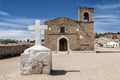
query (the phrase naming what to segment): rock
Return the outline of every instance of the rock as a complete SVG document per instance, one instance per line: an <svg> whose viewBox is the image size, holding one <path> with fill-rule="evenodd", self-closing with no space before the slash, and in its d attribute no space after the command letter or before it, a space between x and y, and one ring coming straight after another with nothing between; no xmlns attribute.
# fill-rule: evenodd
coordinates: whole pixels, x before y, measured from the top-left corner
<svg viewBox="0 0 120 80"><path fill-rule="evenodd" d="M49 72L51 69L51 67L47 66L43 66L43 70L42 73L45 74L51 74Z"/></svg>
<svg viewBox="0 0 120 80"><path fill-rule="evenodd" d="M32 47L31 47L25 50L24 53L21 54L21 74L25 75L34 74L50 74L52 67L52 59L51 50L47 48L45 48L42 46L34 46Z"/></svg>

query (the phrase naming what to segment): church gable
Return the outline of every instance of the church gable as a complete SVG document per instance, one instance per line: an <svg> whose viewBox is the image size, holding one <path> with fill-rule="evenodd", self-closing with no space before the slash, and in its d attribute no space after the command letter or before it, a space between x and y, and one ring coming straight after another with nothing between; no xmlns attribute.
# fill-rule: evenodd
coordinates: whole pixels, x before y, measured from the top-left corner
<svg viewBox="0 0 120 80"><path fill-rule="evenodd" d="M69 22L70 24L70 22L74 23L78 22L72 19L63 17L58 17L60 18L56 18L51 20L45 21L45 24L53 24L51 25L58 24L68 24L65 22Z"/></svg>
<svg viewBox="0 0 120 80"><path fill-rule="evenodd" d="M57 19L50 20L45 22L46 25L48 25L48 29L47 33L52 34L75 34L76 32L76 28L79 27L77 21L67 18L55 18Z"/></svg>

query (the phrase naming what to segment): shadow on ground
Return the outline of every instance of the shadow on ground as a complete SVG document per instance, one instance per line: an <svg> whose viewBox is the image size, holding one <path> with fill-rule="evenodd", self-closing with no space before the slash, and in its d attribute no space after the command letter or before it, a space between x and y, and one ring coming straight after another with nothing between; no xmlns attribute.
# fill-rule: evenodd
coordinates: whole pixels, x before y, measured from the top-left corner
<svg viewBox="0 0 120 80"><path fill-rule="evenodd" d="M63 70L52 70L51 73L51 75L55 76L64 75L69 72L81 72L78 70L67 70L69 71Z"/></svg>

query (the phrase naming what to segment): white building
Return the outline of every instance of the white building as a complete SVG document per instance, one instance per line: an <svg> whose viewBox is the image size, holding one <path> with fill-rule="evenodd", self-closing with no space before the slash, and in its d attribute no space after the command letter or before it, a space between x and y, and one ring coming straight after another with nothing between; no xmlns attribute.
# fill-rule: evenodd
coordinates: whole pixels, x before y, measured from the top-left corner
<svg viewBox="0 0 120 80"><path fill-rule="evenodd" d="M106 48L112 48L119 47L119 43L111 41L112 42L108 42L106 45Z"/></svg>

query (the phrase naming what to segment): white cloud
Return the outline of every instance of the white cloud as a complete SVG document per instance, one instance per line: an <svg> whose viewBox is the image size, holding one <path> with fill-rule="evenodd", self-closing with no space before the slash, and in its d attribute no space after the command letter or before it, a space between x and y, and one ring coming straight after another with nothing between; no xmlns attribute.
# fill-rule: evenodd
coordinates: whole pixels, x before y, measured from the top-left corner
<svg viewBox="0 0 120 80"><path fill-rule="evenodd" d="M8 13L1 10L0 11L0 16L10 16Z"/></svg>
<svg viewBox="0 0 120 80"><path fill-rule="evenodd" d="M0 20L0 39L12 39L21 40L25 40L29 39L33 40L35 35L34 32L36 31L31 31L27 30L28 26L30 25L34 25L34 23L36 19L24 18L20 18L11 16L7 13L3 11L0 10L0 17L1 15ZM42 25L45 20L43 18L41 21ZM42 33L42 39L43 37L44 33L43 35Z"/></svg>
<svg viewBox="0 0 120 80"><path fill-rule="evenodd" d="M120 24L119 17L115 15L105 14L101 15L99 15L95 16L95 24L106 25L116 25Z"/></svg>
<svg viewBox="0 0 120 80"><path fill-rule="evenodd" d="M10 30L0 29L0 36L1 34L0 39L12 39L23 40L30 39L34 39L34 32L22 30Z"/></svg>
<svg viewBox="0 0 120 80"><path fill-rule="evenodd" d="M105 19L106 17L108 19L109 18L113 19L118 17L116 15L112 15L108 14L107 15L105 14L103 15L98 15L94 17L96 18L100 18L98 19L103 18Z"/></svg>
<svg viewBox="0 0 120 80"><path fill-rule="evenodd" d="M36 19L32 19L22 18L17 18L14 17L10 18L0 18L2 20L6 22L14 23L27 24L33 23L35 20Z"/></svg>
<svg viewBox="0 0 120 80"><path fill-rule="evenodd" d="M116 3L116 4L104 5L97 5L96 7L99 9L115 9L120 8L120 3Z"/></svg>
<svg viewBox="0 0 120 80"><path fill-rule="evenodd" d="M14 23L27 24L31 24L32 22L32 24L36 21L34 20L38 20L36 19L24 18L17 18L13 17L13 19L9 18L0 18L5 21ZM40 19L41 23L42 25L46 19Z"/></svg>
<svg viewBox="0 0 120 80"><path fill-rule="evenodd" d="M119 16L112 14L103 14L101 15L96 15L95 18L95 26L94 24L95 28L95 32L109 32L109 31L111 32L114 31L112 32L117 31L115 32L119 31L120 31L120 25L119 27L120 23Z"/></svg>
<svg viewBox="0 0 120 80"><path fill-rule="evenodd" d="M31 18L19 18L19 17L15 17L10 15L10 14L8 14L7 12L0 10L0 15L1 17L0 17L0 27L6 29L6 27L9 27L9 28L14 28L14 29L27 29L28 26L30 25L34 25L35 24L35 21L36 19L31 19ZM42 25L46 19L40 19ZM38 20L38 19L37 19Z"/></svg>
<svg viewBox="0 0 120 80"><path fill-rule="evenodd" d="M28 40L26 39L34 40L35 35L35 31L21 30L15 30L11 29L11 30L0 29L0 39L10 39L23 40ZM44 34L40 34L43 36L41 38L43 39L44 38ZM42 32L41 31L41 33L42 33Z"/></svg>
<svg viewBox="0 0 120 80"><path fill-rule="evenodd" d="M37 19L25 18L20 18L11 16L10 17L8 13L2 11L1 10L0 15L2 15L0 18L0 39L12 39L21 40L25 40L29 39L33 40L35 35L34 32L36 31L30 31L26 28L28 28L28 26L33 25L35 25L35 20ZM42 38L43 40L44 37L44 31L41 32ZM43 24L45 20L46 19L41 19L40 22L41 20L41 24Z"/></svg>
<svg viewBox="0 0 120 80"><path fill-rule="evenodd" d="M1 16L0 21L1 19L0 26L4 26L12 28L16 28L20 29L23 28L23 29L28 27L30 25L34 25L35 24L35 20L37 19L24 18L8 17L2 17ZM44 23L45 19L40 19L42 25Z"/></svg>
<svg viewBox="0 0 120 80"><path fill-rule="evenodd" d="M110 32L107 30L103 29L99 27L95 27L95 32L100 33Z"/></svg>
<svg viewBox="0 0 120 80"><path fill-rule="evenodd" d="M25 28L26 26L22 24L11 23L7 22L0 22L0 26L4 28L8 27L11 28Z"/></svg>

